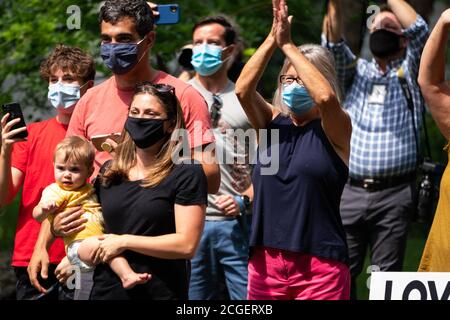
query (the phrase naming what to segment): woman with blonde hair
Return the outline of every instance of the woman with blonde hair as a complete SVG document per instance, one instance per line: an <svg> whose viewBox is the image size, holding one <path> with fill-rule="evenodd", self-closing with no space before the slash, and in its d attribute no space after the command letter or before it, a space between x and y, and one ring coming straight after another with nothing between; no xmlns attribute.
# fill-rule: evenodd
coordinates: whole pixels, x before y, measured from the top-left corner
<svg viewBox="0 0 450 320"><path fill-rule="evenodd" d="M138 285L128 290L123 289L119 279L106 264L99 265L94 272L94 284L91 294L91 299L187 299L188 289L188 260L193 257L202 232L207 198L206 178L200 164L177 164L172 161L172 154L177 153L179 140L171 137L179 134L175 131L184 128L183 115L173 88L169 85L153 84L146 82L137 86L125 125L122 141L117 147L113 159L104 165L96 182L97 193L102 206L106 232L95 255L96 260L106 262L120 254L126 257L132 269L140 273L149 273L152 277L147 283Z"/></svg>
<svg viewBox="0 0 450 320"><path fill-rule="evenodd" d="M304 45L298 48L292 43L290 31L292 17L288 17L288 9L284 0L273 0L274 18L271 32L244 68L236 84L236 93L253 127L278 133L278 141L272 141L272 134L268 134L267 150L259 150L267 153L272 161L278 161L280 169L273 175L264 175L263 168L272 164L262 163L259 158L253 172L254 197L253 220L250 243L251 249L249 263L248 299L349 299L350 278L348 266L348 251L339 209L340 199L348 174L348 163L350 148L351 124L350 118L340 105L338 89L332 55L318 45ZM279 82L272 106L256 92L256 85L277 45L287 58L279 77Z"/></svg>

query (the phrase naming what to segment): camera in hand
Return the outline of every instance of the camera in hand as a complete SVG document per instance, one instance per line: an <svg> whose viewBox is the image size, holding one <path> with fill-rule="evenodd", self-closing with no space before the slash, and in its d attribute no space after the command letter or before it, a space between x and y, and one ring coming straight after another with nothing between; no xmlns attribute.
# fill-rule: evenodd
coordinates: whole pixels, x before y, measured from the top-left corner
<svg viewBox="0 0 450 320"><path fill-rule="evenodd" d="M434 211L434 206L439 195L439 186L441 178L445 168L445 166L441 164L433 162L427 159L419 166L420 180L418 186L418 196L417 200L416 221L420 223L425 223L430 221L433 215Z"/></svg>

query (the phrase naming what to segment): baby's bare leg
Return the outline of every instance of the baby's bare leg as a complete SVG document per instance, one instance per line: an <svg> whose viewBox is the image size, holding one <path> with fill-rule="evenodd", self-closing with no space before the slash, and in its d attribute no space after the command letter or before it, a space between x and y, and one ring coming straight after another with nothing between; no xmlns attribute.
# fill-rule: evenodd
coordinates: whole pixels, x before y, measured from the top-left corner
<svg viewBox="0 0 450 320"><path fill-rule="evenodd" d="M136 284L142 284L151 279L151 275L147 273L135 273L131 268L127 260L122 256L120 255L113 258L109 263L111 268L120 278L125 289L129 289L133 288Z"/></svg>
<svg viewBox="0 0 450 320"><path fill-rule="evenodd" d="M136 285L144 283L148 281L152 277L147 273L136 273L132 270L127 261L123 256L118 256L110 260L109 264L113 270L120 278L125 289L130 289ZM80 245L78 251L79 258L84 262L90 265L94 265L93 264L94 253L100 245L100 241L96 236L90 237L83 240Z"/></svg>
<svg viewBox="0 0 450 320"><path fill-rule="evenodd" d="M93 236L82 240L78 249L78 255L80 259L84 262L89 265L94 265L93 261L95 252L98 248L100 244L100 239L99 241L97 237Z"/></svg>

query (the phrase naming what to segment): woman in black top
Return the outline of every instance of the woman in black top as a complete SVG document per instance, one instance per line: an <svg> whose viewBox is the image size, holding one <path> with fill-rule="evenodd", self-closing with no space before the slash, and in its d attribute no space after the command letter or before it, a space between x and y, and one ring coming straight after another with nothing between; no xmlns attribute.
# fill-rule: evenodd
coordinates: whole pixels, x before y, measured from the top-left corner
<svg viewBox="0 0 450 320"><path fill-rule="evenodd" d="M188 287L188 259L193 257L202 232L207 199L206 178L200 164L174 164L172 157L176 152L179 141L171 138L176 129L184 128L183 115L172 86L144 83L137 86L125 126L122 143L117 146L114 158L103 166L100 177L95 184L103 212L106 235L96 253L96 260L105 262L122 253L134 271L140 273L148 273L152 276L149 281L128 290L124 289L120 280L107 264L98 265L94 274L94 284L90 299L187 299Z"/></svg>

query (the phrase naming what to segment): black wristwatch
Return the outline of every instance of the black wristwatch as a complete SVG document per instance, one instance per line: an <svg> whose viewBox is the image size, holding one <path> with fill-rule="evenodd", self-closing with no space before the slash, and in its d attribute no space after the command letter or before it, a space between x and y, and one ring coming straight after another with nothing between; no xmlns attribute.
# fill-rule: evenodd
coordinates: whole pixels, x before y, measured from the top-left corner
<svg viewBox="0 0 450 320"><path fill-rule="evenodd" d="M241 198L244 204L246 210L248 210L250 208L251 204L250 198L246 195L241 195Z"/></svg>

